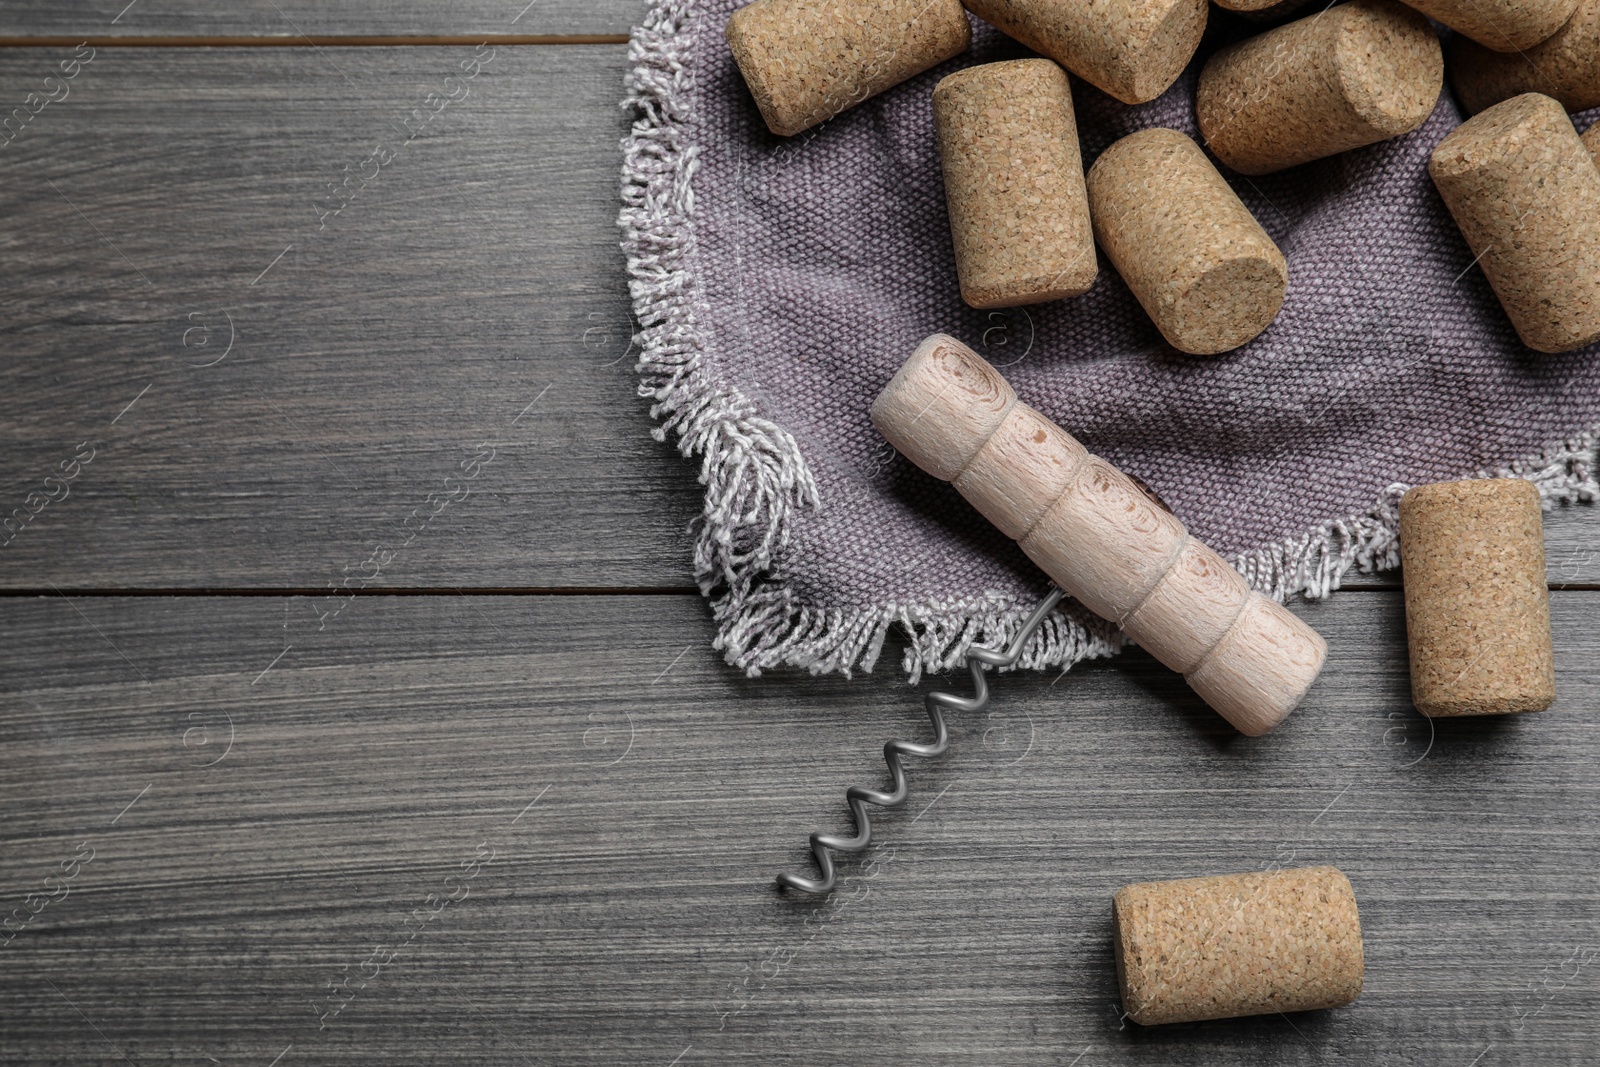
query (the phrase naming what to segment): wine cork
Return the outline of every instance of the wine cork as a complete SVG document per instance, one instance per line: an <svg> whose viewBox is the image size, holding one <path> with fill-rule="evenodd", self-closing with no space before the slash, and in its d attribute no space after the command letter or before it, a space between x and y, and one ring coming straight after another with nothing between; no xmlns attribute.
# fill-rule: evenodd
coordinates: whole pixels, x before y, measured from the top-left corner
<svg viewBox="0 0 1600 1067"><path fill-rule="evenodd" d="M1515 53L1532 48L1554 35L1572 15L1578 0L1406 0L1410 6L1489 49L1500 52Z"/></svg>
<svg viewBox="0 0 1600 1067"><path fill-rule="evenodd" d="M1320 672L1326 647L1315 631L1279 605L1250 590L1234 567L1189 535L1183 524L1139 485L1019 399L998 372L971 349L946 335L933 335L915 351L872 405L872 420L895 447L925 471L948 482L1021 548L1063 589L1092 611L1123 627L1163 663L1184 673L1199 695L1243 733L1265 734L1292 711Z"/></svg>
<svg viewBox="0 0 1600 1067"><path fill-rule="evenodd" d="M1010 307L1079 295L1092 285L1098 270L1068 75L1050 59L1028 59L987 64L962 70L941 80L934 92L933 105L959 281L964 301L976 308Z"/></svg>
<svg viewBox="0 0 1600 1067"><path fill-rule="evenodd" d="M1262 11L1279 5L1284 0L1213 0L1219 8L1238 13L1252 13Z"/></svg>
<svg viewBox="0 0 1600 1067"><path fill-rule="evenodd" d="M1086 175L1091 216L1097 241L1166 340L1175 347L1190 354L1215 354L1238 347L1266 330L1281 307L1289 278L1283 255L1196 144L1181 132L1155 127L1126 136L1104 151Z"/></svg>
<svg viewBox="0 0 1600 1067"><path fill-rule="evenodd" d="M1600 171L1557 100L1531 92L1494 105L1455 129L1434 150L1429 165L1430 174L1523 343L1540 352L1565 352L1600 340Z"/></svg>
<svg viewBox="0 0 1600 1067"><path fill-rule="evenodd" d="M1581 140L1588 149L1598 165L1600 165L1600 122L1596 122L1582 135Z"/></svg>
<svg viewBox="0 0 1600 1067"><path fill-rule="evenodd" d="M1413 699L1420 712L1431 717L1499 714L1545 710L1554 701L1556 693L1540 499L1536 488L1526 480L1509 478L1452 482L1413 487L1400 504L1400 540Z"/></svg>
<svg viewBox="0 0 1600 1067"><path fill-rule="evenodd" d="M1054 60L1082 79L1127 104L1151 101L1170 87L1196 52L1206 25L1207 0L965 0L967 9L1035 51Z"/></svg>
<svg viewBox="0 0 1600 1067"><path fill-rule="evenodd" d="M1114 949L1122 1004L1129 1018L1142 1026L1340 1007L1351 1002L1362 992L1364 956L1357 904L1349 879L1334 867L1314 867L1133 884L1122 887L1113 898Z"/></svg>
<svg viewBox="0 0 1600 1067"><path fill-rule="evenodd" d="M1212 0L1217 6L1232 12L1247 23L1280 22L1311 4L1313 0L1225 0Z"/></svg>
<svg viewBox="0 0 1600 1067"><path fill-rule="evenodd" d="M1527 92L1539 92L1558 100L1570 112L1600 106L1600 0L1581 0L1571 17L1552 37L1537 46L1518 52L1496 52L1460 36L1450 42L1449 67L1457 98L1470 115L1503 101Z"/></svg>
<svg viewBox="0 0 1600 1067"><path fill-rule="evenodd" d="M1352 0L1220 50L1207 62L1198 80L1196 103L1198 125L1208 147L1229 168L1248 175L1265 174L1404 134L1419 127L1434 110L1443 82L1443 56L1436 33L1423 15L1393 0Z"/></svg>
<svg viewBox="0 0 1600 1067"><path fill-rule="evenodd" d="M970 24L959 0L874 0L870 4L849 0L758 0L733 12L724 31L727 43L769 129L780 137L799 133L964 51L970 42Z"/></svg>

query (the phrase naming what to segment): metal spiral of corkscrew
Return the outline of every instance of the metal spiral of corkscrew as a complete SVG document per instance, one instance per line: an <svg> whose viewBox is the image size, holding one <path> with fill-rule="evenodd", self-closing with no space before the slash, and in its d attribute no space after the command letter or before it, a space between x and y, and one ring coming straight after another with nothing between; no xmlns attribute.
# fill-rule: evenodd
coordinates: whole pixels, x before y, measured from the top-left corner
<svg viewBox="0 0 1600 1067"><path fill-rule="evenodd" d="M929 758L944 754L950 738L941 709L947 708L968 713L980 711L990 700L985 672L989 666L1006 667L1016 664L1027 642L1064 595L1055 587L1026 619L1006 650L1000 651L980 646L970 646L966 658L976 692L969 698L946 692L930 692L924 700L935 732L935 741L925 744L894 740L885 743L884 758L892 777L893 791L885 792L854 786L847 790L847 799L854 816L858 832L851 839L813 832L809 841L822 876L814 879L786 872L776 875L779 885L804 892L821 894L831 892L835 883L835 868L830 850L858 854L871 845L872 829L866 804L892 809L905 803L909 787L900 756L907 755Z"/></svg>

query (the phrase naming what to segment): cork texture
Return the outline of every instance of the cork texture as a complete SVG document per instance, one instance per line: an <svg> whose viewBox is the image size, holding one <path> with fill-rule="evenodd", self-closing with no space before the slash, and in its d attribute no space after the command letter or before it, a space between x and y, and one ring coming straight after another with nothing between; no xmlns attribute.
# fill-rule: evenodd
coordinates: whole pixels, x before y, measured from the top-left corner
<svg viewBox="0 0 1600 1067"><path fill-rule="evenodd" d="M1560 103L1546 95L1524 94L1488 108L1453 131L1433 151L1428 170L1523 343L1539 352L1566 352L1600 340L1600 172Z"/></svg>
<svg viewBox="0 0 1600 1067"><path fill-rule="evenodd" d="M1347 876L1331 866L1133 884L1122 887L1112 899L1117 973L1124 1010L1139 1025L1153 1025L1336 1007L1351 1003L1361 992L1364 974L1363 946L1355 894Z"/></svg>
<svg viewBox="0 0 1600 1067"><path fill-rule="evenodd" d="M1487 48L1502 53L1516 53L1530 49L1556 34L1573 14L1577 0L1408 0L1409 5Z"/></svg>
<svg viewBox="0 0 1600 1067"><path fill-rule="evenodd" d="M1580 138L1596 161L1597 165L1600 165L1600 121L1592 125Z"/></svg>
<svg viewBox="0 0 1600 1067"><path fill-rule="evenodd" d="M1443 84L1443 55L1436 33L1423 15L1393 0L1353 0L1347 4L1306 17L1219 51L1205 65L1197 85L1196 108L1199 129L1209 148L1228 168L1249 175L1268 173L1407 133L1421 125L1432 113Z"/></svg>
<svg viewBox="0 0 1600 1067"><path fill-rule="evenodd" d="M799 133L965 50L970 42L970 24L959 0L874 0L870 4L849 0L758 0L732 13L725 30L727 43L769 129L781 137Z"/></svg>
<svg viewBox="0 0 1600 1067"><path fill-rule="evenodd" d="M967 10L1124 103L1133 104L1151 101L1172 85L1197 50L1208 18L1206 0L966 0Z"/></svg>
<svg viewBox="0 0 1600 1067"><path fill-rule="evenodd" d="M1499 714L1545 710L1556 696L1541 509L1537 489L1523 478L1444 482L1412 488L1401 500L1400 539L1413 698L1420 712L1431 717Z"/></svg>
<svg viewBox="0 0 1600 1067"><path fill-rule="evenodd" d="M1266 330L1282 306L1289 276L1283 255L1194 141L1176 130L1153 128L1123 137L1101 154L1087 175L1091 217L1098 243L1166 340L1178 349L1191 354L1215 354L1238 347Z"/></svg>
<svg viewBox="0 0 1600 1067"><path fill-rule="evenodd" d="M1518 52L1496 52L1461 36L1452 40L1449 50L1449 69L1459 102L1472 115L1502 101L1529 92L1543 93L1559 101L1570 112L1600 106L1600 0L1582 0L1568 21L1552 37L1537 46Z"/></svg>
<svg viewBox="0 0 1600 1067"><path fill-rule="evenodd" d="M939 81L932 99L958 276L963 299L975 308L1011 307L1080 295L1092 285L1097 274L1097 262L1068 75L1049 59L1029 59L987 64L962 70Z"/></svg>

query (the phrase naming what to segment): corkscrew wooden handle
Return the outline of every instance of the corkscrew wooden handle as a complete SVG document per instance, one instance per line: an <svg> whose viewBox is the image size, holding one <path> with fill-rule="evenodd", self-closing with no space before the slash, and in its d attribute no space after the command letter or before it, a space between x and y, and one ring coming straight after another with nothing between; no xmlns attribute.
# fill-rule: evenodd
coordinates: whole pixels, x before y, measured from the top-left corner
<svg viewBox="0 0 1600 1067"><path fill-rule="evenodd" d="M947 335L934 335L922 343L875 401L870 412L875 425L896 448L929 474L950 482L1062 588L1092 611L1114 622L1165 665L1180 672L1203 699L1245 735L1265 734L1292 711L1321 670L1327 646L1316 632L1277 603L1253 591L1227 561L1189 535L1181 521L1153 501L1130 477L1088 451L1070 435L1022 402L996 370L969 348Z"/></svg>

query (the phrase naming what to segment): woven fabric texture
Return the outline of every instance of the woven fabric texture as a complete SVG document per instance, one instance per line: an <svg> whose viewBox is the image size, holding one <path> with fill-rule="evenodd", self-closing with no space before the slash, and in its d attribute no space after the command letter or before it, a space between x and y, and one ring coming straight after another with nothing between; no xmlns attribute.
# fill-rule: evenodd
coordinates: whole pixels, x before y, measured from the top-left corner
<svg viewBox="0 0 1600 1067"><path fill-rule="evenodd" d="M685 454L699 457L707 495L695 560L728 660L752 672L782 664L829 672L871 667L893 625L909 635L903 665L912 672L954 665L972 640L1002 641L1044 592L1045 577L953 491L898 457L869 423L868 405L919 341L936 330L959 337L1001 368L1020 396L1109 460L1153 486L1195 534L1235 562L1255 587L1277 597L1327 594L1349 568L1395 566L1397 497L1407 485L1492 473L1534 478L1550 503L1593 500L1593 430L1600 425L1600 345L1559 356L1522 347L1425 171L1430 151L1463 117L1447 90L1427 124L1408 136L1272 175L1228 180L1287 257L1291 279L1281 315L1261 337L1224 356L1188 357L1167 345L1103 256L1096 285L1083 297L1002 312L967 308L958 290L929 98L937 81L956 68L1029 53L978 21L969 52L790 140L768 134L722 38L734 0L664 2L634 35L621 221L643 351L641 391ZM1128 107L1074 78L1074 99L1085 166L1119 136L1160 125L1196 135L1193 92L1199 65L1216 46L1253 29L1214 19L1195 63L1163 97ZM1069 606L1034 638L1025 666L1065 665L1119 645L1108 626Z"/></svg>

